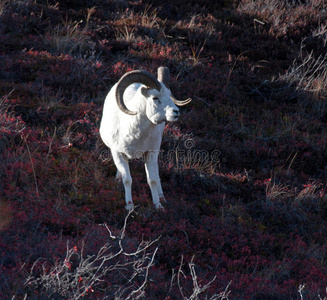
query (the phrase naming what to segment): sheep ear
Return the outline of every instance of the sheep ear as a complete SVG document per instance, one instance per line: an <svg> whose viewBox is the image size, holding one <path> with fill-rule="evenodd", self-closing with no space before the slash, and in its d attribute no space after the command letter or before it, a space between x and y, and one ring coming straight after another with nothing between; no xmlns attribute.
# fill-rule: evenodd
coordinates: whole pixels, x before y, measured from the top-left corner
<svg viewBox="0 0 327 300"><path fill-rule="evenodd" d="M134 83L140 83L152 89L157 89L159 92L161 88L161 85L159 81L151 74L145 71L137 70L136 71L132 71L125 74L121 77L117 84L116 91L116 98L117 104L120 110L125 113L130 115L134 115L138 113L137 112L133 112L127 109L126 105L124 104L123 95L125 91L128 86Z"/></svg>
<svg viewBox="0 0 327 300"><path fill-rule="evenodd" d="M142 87L141 90L142 95L146 97L150 96L149 95L149 89L144 87Z"/></svg>

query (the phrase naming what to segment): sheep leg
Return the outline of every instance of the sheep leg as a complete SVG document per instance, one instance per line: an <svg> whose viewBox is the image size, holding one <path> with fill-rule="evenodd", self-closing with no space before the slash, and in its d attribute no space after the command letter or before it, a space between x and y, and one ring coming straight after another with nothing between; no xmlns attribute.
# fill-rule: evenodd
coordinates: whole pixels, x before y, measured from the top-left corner
<svg viewBox="0 0 327 300"><path fill-rule="evenodd" d="M116 179L117 182L122 182L122 176L120 172L119 172L117 168Z"/></svg>
<svg viewBox="0 0 327 300"><path fill-rule="evenodd" d="M116 179L121 179L123 183L125 192L125 198L126 204L125 208L128 210L132 210L134 207L132 199L132 193L131 189L132 185L132 178L130 174L130 171L128 161L124 159L124 157L119 153L112 153L112 156L115 164L117 168L117 172Z"/></svg>
<svg viewBox="0 0 327 300"><path fill-rule="evenodd" d="M152 197L153 202L157 210L158 209L163 209L163 208L160 202L160 199L164 199L161 183L159 176L158 163L158 153L153 151L150 151L145 154L144 159L145 157L145 168L147 177L147 181L151 191Z"/></svg>

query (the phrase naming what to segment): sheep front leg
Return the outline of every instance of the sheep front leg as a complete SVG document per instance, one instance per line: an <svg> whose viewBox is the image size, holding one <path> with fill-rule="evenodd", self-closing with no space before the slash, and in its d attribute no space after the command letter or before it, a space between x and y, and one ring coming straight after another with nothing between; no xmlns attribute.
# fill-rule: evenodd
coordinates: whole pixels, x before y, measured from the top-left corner
<svg viewBox="0 0 327 300"><path fill-rule="evenodd" d="M151 191L152 197L153 202L157 210L158 209L163 209L163 208L160 202L160 199L164 201L165 201L161 185L161 182L159 177L158 160L158 152L150 151L145 154L144 159L145 157L145 168L147 177L147 181Z"/></svg>
<svg viewBox="0 0 327 300"><path fill-rule="evenodd" d="M134 207L132 197L132 193L131 189L132 185L132 178L130 174L129 164L128 163L120 153L112 153L112 156L115 164L117 168L117 173L116 177L119 181L120 177L122 181L124 186L125 194L125 198L126 204L125 208L128 210L132 210Z"/></svg>

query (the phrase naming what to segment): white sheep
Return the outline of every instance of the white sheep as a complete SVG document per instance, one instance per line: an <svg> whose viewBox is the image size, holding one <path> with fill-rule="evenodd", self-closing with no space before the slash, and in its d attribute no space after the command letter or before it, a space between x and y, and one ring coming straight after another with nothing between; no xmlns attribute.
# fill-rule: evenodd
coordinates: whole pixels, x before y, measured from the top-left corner
<svg viewBox="0 0 327 300"><path fill-rule="evenodd" d="M151 191L153 202L156 208L162 208L160 200L164 201L164 197L159 176L158 163L158 157L163 133L165 125L165 121L169 121L173 122L177 120L180 114L176 105L181 106L189 103L191 99L180 101L174 98L170 90L170 74L168 68L161 66L158 70L158 79L148 72L138 70L129 72L122 76L120 80L111 89L105 100L100 128L100 134L103 141L110 149L115 164L117 168L117 179L122 179L124 185L125 193L126 209L131 210L133 206L131 187L132 183L129 167L128 160L136 158L144 158L147 181Z"/></svg>

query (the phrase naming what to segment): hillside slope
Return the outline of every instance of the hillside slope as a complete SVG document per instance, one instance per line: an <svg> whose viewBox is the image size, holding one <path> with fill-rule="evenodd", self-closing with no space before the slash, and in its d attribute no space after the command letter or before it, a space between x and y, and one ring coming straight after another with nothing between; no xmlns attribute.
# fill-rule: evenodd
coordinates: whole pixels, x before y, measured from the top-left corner
<svg viewBox="0 0 327 300"><path fill-rule="evenodd" d="M327 197L326 193L327 161L326 141L327 133L327 56L327 12L324 1L244 0L119 1L111 0L28 1L4 0L0 5L0 299L7 299L239 299L314 299L326 297L327 277L326 251L327 233ZM98 133L104 99L111 87L126 71L144 69L154 74L161 64L170 68L173 94L180 99L192 97L193 101L181 110L181 117L177 123L166 125L160 157L160 173L166 198L165 211L154 211L141 160L132 162L134 211L127 217L122 186L114 178L116 169Z"/></svg>

